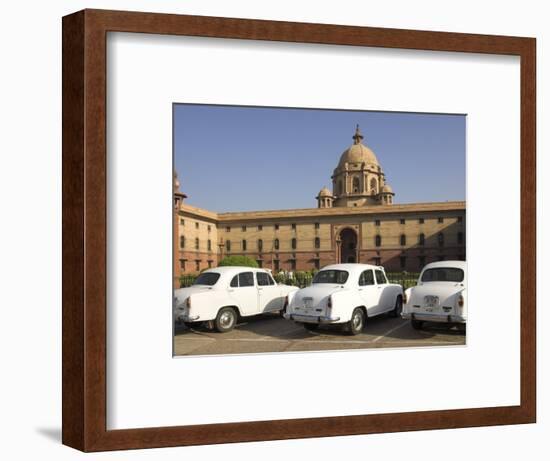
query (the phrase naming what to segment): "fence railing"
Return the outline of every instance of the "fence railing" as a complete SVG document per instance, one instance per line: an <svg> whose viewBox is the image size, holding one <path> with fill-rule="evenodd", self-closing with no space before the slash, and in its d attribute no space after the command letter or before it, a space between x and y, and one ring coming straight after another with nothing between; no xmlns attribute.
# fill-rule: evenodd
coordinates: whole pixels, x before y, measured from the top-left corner
<svg viewBox="0 0 550 461"><path fill-rule="evenodd" d="M299 271L292 273L282 273L274 274L274 277L277 283L281 283L302 288L310 286L314 275L310 272L303 272ZM419 273L407 272L388 272L386 274L390 283L394 283L402 285L404 289L416 285ZM192 286L198 275L188 274L186 275L182 275L179 279L181 288Z"/></svg>

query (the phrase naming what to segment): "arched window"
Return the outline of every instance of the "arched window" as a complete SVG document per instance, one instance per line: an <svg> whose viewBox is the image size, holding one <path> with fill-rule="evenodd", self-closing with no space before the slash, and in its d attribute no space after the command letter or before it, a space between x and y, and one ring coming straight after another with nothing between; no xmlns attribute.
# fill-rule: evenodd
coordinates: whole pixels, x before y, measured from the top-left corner
<svg viewBox="0 0 550 461"><path fill-rule="evenodd" d="M382 239L380 235L376 235L375 238L375 245L376 247L380 247L381 245Z"/></svg>
<svg viewBox="0 0 550 461"><path fill-rule="evenodd" d="M180 236L180 248L185 248L185 236L181 235L183 236Z"/></svg>
<svg viewBox="0 0 550 461"><path fill-rule="evenodd" d="M377 194L378 192L378 183L376 179L377 178L372 178L370 182L370 187L371 191L373 194Z"/></svg>
<svg viewBox="0 0 550 461"><path fill-rule="evenodd" d="M199 238L195 238L195 249L198 250L199 248Z"/></svg>
<svg viewBox="0 0 550 461"><path fill-rule="evenodd" d="M297 241L296 238L292 238L291 243L291 245L292 249L296 249L297 245Z"/></svg>
<svg viewBox="0 0 550 461"><path fill-rule="evenodd" d="M247 250L247 241L243 239L242 242L242 250L245 251Z"/></svg>
<svg viewBox="0 0 550 461"><path fill-rule="evenodd" d="M274 248L275 250L279 250L279 239L275 239L274 242Z"/></svg>
<svg viewBox="0 0 550 461"><path fill-rule="evenodd" d="M338 188L339 194L343 194L344 192L343 183L341 179L338 184Z"/></svg>
<svg viewBox="0 0 550 461"><path fill-rule="evenodd" d="M226 240L226 248L227 252L230 252L231 250L231 242L230 240Z"/></svg>
<svg viewBox="0 0 550 461"><path fill-rule="evenodd" d="M318 237L316 237L314 243L316 249L319 249L320 247L320 238Z"/></svg>
<svg viewBox="0 0 550 461"><path fill-rule="evenodd" d="M400 243L402 246L406 245L406 236L405 234L401 234L400 239Z"/></svg>
<svg viewBox="0 0 550 461"><path fill-rule="evenodd" d="M418 242L420 246L424 246L425 242L425 235L426 234L422 233L420 235L419 233L419 238Z"/></svg>
<svg viewBox="0 0 550 461"><path fill-rule="evenodd" d="M211 240L209 238L207 241L207 250L210 251L212 250Z"/></svg>
<svg viewBox="0 0 550 461"><path fill-rule="evenodd" d="M261 252L263 249L263 240L261 239L259 239L257 243L258 249Z"/></svg>
<svg viewBox="0 0 550 461"><path fill-rule="evenodd" d="M352 186L353 193L359 193L360 187L360 182L359 177L355 176L353 178L353 188Z"/></svg>
<svg viewBox="0 0 550 461"><path fill-rule="evenodd" d="M445 246L444 245L444 235L441 231L439 234L438 232L438 238L437 236L438 241L438 245L441 247Z"/></svg>

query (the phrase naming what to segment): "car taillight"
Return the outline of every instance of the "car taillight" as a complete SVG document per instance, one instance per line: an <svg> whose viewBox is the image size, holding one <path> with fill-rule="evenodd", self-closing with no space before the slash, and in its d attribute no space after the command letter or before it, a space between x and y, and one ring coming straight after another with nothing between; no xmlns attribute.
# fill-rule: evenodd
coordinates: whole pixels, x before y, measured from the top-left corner
<svg viewBox="0 0 550 461"><path fill-rule="evenodd" d="M327 306L328 308L332 308L332 298L333 297L329 296Z"/></svg>
<svg viewBox="0 0 550 461"><path fill-rule="evenodd" d="M289 303L289 299L288 295L286 296L285 297L284 304L283 308L287 308Z"/></svg>
<svg viewBox="0 0 550 461"><path fill-rule="evenodd" d="M462 308L464 305L464 298L462 294L460 296L459 294L457 305L458 303L458 306Z"/></svg>
<svg viewBox="0 0 550 461"><path fill-rule="evenodd" d="M403 294L403 304L407 304L408 300L407 294L405 291Z"/></svg>
<svg viewBox="0 0 550 461"><path fill-rule="evenodd" d="M190 295L186 300L186 307L189 308L191 307L191 300Z"/></svg>

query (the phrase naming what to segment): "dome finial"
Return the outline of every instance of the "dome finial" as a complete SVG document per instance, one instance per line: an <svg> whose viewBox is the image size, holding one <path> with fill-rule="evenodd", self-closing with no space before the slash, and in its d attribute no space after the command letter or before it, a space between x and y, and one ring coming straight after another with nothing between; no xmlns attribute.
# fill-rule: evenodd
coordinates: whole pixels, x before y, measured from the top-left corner
<svg viewBox="0 0 550 461"><path fill-rule="evenodd" d="M354 144L360 144L363 137L360 131L359 124L356 125L356 130L354 136L352 137L354 140Z"/></svg>

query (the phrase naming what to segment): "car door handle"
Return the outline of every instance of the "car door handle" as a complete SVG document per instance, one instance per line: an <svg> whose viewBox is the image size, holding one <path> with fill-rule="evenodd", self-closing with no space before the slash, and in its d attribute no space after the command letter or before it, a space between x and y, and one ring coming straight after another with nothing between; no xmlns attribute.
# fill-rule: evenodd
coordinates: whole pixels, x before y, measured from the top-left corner
<svg viewBox="0 0 550 461"><path fill-rule="evenodd" d="M361 288L359 289L357 290L359 291L363 291L363 289Z"/></svg>
<svg viewBox="0 0 550 461"><path fill-rule="evenodd" d="M377 289L382 289L382 286L378 286Z"/></svg>
<svg viewBox="0 0 550 461"><path fill-rule="evenodd" d="M258 288L258 291L262 291L264 289L262 288Z"/></svg>
<svg viewBox="0 0 550 461"><path fill-rule="evenodd" d="M232 289L228 289L228 292L233 292L236 290Z"/></svg>

